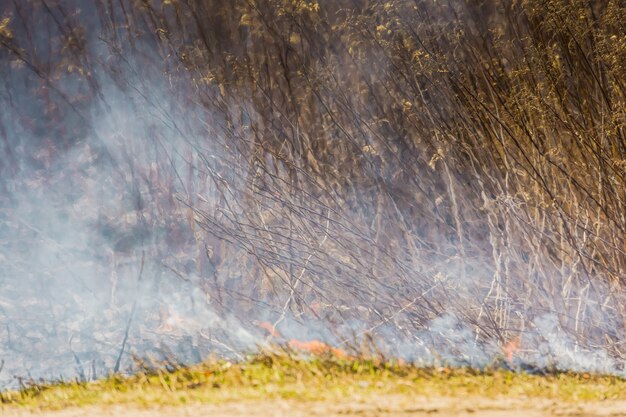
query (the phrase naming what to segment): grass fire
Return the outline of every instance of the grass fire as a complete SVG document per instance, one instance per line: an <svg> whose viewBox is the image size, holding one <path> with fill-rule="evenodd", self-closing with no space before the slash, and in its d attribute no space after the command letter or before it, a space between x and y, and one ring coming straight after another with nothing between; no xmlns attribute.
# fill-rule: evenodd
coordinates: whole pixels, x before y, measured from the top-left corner
<svg viewBox="0 0 626 417"><path fill-rule="evenodd" d="M626 6L619 0L463 0L448 2L429 0L0 0L0 410L3 415L244 415L461 415L498 409L502 415L623 415L626 405Z"/></svg>

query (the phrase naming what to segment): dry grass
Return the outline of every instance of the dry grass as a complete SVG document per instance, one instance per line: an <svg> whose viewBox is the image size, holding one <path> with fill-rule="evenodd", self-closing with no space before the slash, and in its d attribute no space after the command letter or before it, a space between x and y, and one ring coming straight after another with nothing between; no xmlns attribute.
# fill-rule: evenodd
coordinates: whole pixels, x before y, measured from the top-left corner
<svg viewBox="0 0 626 417"><path fill-rule="evenodd" d="M330 355L302 358L292 352L259 354L240 363L218 360L210 360L197 366L162 369L146 369L130 377L114 375L100 381L89 383L67 382L31 385L19 391L2 393L3 407L22 407L47 410L78 406L101 405L129 405L142 407L167 406L197 403L219 403L231 401L271 399L324 400L336 400L361 395L384 394L436 397L531 398L552 399L570 402L626 399L626 381L617 377L584 374L558 373L542 376L511 372L499 369L486 370L438 368L419 368L406 364L369 359L341 358Z"/></svg>

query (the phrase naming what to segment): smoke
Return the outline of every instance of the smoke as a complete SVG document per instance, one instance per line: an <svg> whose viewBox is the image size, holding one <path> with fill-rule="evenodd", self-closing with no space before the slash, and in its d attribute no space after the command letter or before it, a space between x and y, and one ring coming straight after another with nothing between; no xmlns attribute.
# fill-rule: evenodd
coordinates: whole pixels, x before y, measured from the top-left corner
<svg viewBox="0 0 626 417"><path fill-rule="evenodd" d="M194 268L197 257L206 256L205 247L196 241L188 209L176 199L196 184L181 181L191 163L184 158L194 157L193 134L181 121L190 115L188 107L171 95L161 78L154 77L162 68L141 69L134 57L113 56L104 41L97 40L101 27L96 24L86 39L87 59L94 61L90 82L98 87L90 98L83 79L70 75L43 80L25 67L30 55L3 54L6 75L2 97L2 120L4 145L0 232L2 266L0 270L0 357L6 361L0 379L2 387L15 383L15 377L51 379L73 377L92 378L132 367L132 355L195 363L214 351L226 356L238 355L256 347L263 339L243 328L238 318L226 311L214 312L211 297ZM61 9L53 8L49 15L33 4L33 23L49 23ZM33 55L47 46L36 29ZM202 150L205 158L216 153L205 140ZM65 97L83 94L72 103L65 102ZM214 123L212 116L198 113L193 119L203 117ZM15 19L23 11L16 8L10 16ZM81 23L93 24L91 15ZM23 41L17 33L10 41Z"/></svg>
<svg viewBox="0 0 626 417"><path fill-rule="evenodd" d="M3 8L0 51L0 140L0 358L5 360L0 387L13 385L16 378L95 378L116 370L132 370L134 356L196 363L212 353L238 358L270 341L322 340L334 346L348 346L370 335L384 353L428 365L448 364L481 367L502 364L517 369L532 367L623 374L624 302L618 253L609 267L597 260L609 249L589 244L589 222L617 224L616 218L575 218L573 245L568 240L562 212L554 213L520 164L503 170L493 155L501 151L501 137L492 150L479 140L493 128L467 132L462 122L478 125L474 106L457 104L461 93L446 86L463 78L465 68L443 52L439 60L435 52L452 40L436 37L405 62L399 59L418 43L407 32L401 47L391 34L412 23L395 17L408 3L381 10L375 6L342 19L333 6L284 9L266 1L254 11L244 4L201 1L179 8L153 1L141 7L123 1L106 5L70 1L18 3ZM440 9L433 27L454 29L454 12ZM398 62L417 66L414 84L406 85ZM514 360L504 360L503 344L520 339ZM296 19L303 32L281 37ZM330 31L323 25L334 18L339 29ZM415 26L423 36L434 28ZM281 338L268 335L267 328L275 328Z"/></svg>
<svg viewBox="0 0 626 417"><path fill-rule="evenodd" d="M39 170L27 167L7 185L14 190L3 210L1 240L3 244L0 304L2 313L0 355L7 362L1 376L4 384L12 381L14 376L38 378L70 377L75 374L98 376L112 371L125 344L127 351L123 356L122 369L128 369L131 355L165 357L169 354L183 362L198 361L216 349L225 355L251 350L261 339L242 328L238 320L228 314L219 315L212 310L210 296L203 291L200 279L187 264L194 254L172 253L167 246L178 239L192 239L179 229L189 225L171 222L172 217L179 216L185 222L186 215L174 206L166 218L159 217L156 199L177 192L176 188L165 190L150 190L137 176L152 174L150 168L159 162L140 139L155 119L154 115L135 111L129 113L127 103L111 95L105 98L117 110L105 115L93 115L93 135L54 158L45 168ZM220 339L220 346L214 347L209 341L210 337ZM183 164L173 155L168 164ZM171 135L168 146L175 146Z"/></svg>

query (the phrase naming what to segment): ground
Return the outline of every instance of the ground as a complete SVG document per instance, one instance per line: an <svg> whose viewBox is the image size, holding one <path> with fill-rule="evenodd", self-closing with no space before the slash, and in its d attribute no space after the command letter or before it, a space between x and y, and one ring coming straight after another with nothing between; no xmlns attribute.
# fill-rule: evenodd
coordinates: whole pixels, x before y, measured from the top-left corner
<svg viewBox="0 0 626 417"><path fill-rule="evenodd" d="M573 403L545 400L540 400L465 398L412 398L407 396L386 395L373 398L354 398L342 401L302 401L280 399L261 401L243 401L209 405L166 406L155 408L139 408L131 406L93 406L44 412L18 409L4 410L3 417L33 417L37 416L58 417L224 417L345 417L351 416L366 417L387 417L396 416L411 417L432 416L437 417L460 416L508 417L517 416L531 417L566 416L585 416L589 417L602 416L626 416L626 401L613 401Z"/></svg>

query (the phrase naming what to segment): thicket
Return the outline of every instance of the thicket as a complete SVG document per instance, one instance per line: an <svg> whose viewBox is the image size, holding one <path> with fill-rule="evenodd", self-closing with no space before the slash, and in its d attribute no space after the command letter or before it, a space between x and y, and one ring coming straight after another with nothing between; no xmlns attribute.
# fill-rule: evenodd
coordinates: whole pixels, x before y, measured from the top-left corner
<svg viewBox="0 0 626 417"><path fill-rule="evenodd" d="M132 224L103 212L94 228L110 230L112 255L163 259L183 279L194 276L218 313L253 319L260 308L272 310L271 323L279 327L286 317L319 323L346 337L355 324L381 338L410 340L439 316L451 314L471 328L476 339L504 342L531 331L540 317L551 314L577 345L603 349L623 359L626 325L626 12L622 1L544 0L496 1L251 0L75 1L30 0L7 3L0 29L0 74L7 74L1 101L17 116L0 123L2 204L9 207L26 165L42 172L90 138L92 159L63 168L80 176L89 164L108 168L135 219ZM84 110L94 107L111 114L122 103L130 121L119 119L119 130L97 129L97 117ZM140 239L113 239L117 229L145 230Z"/></svg>

